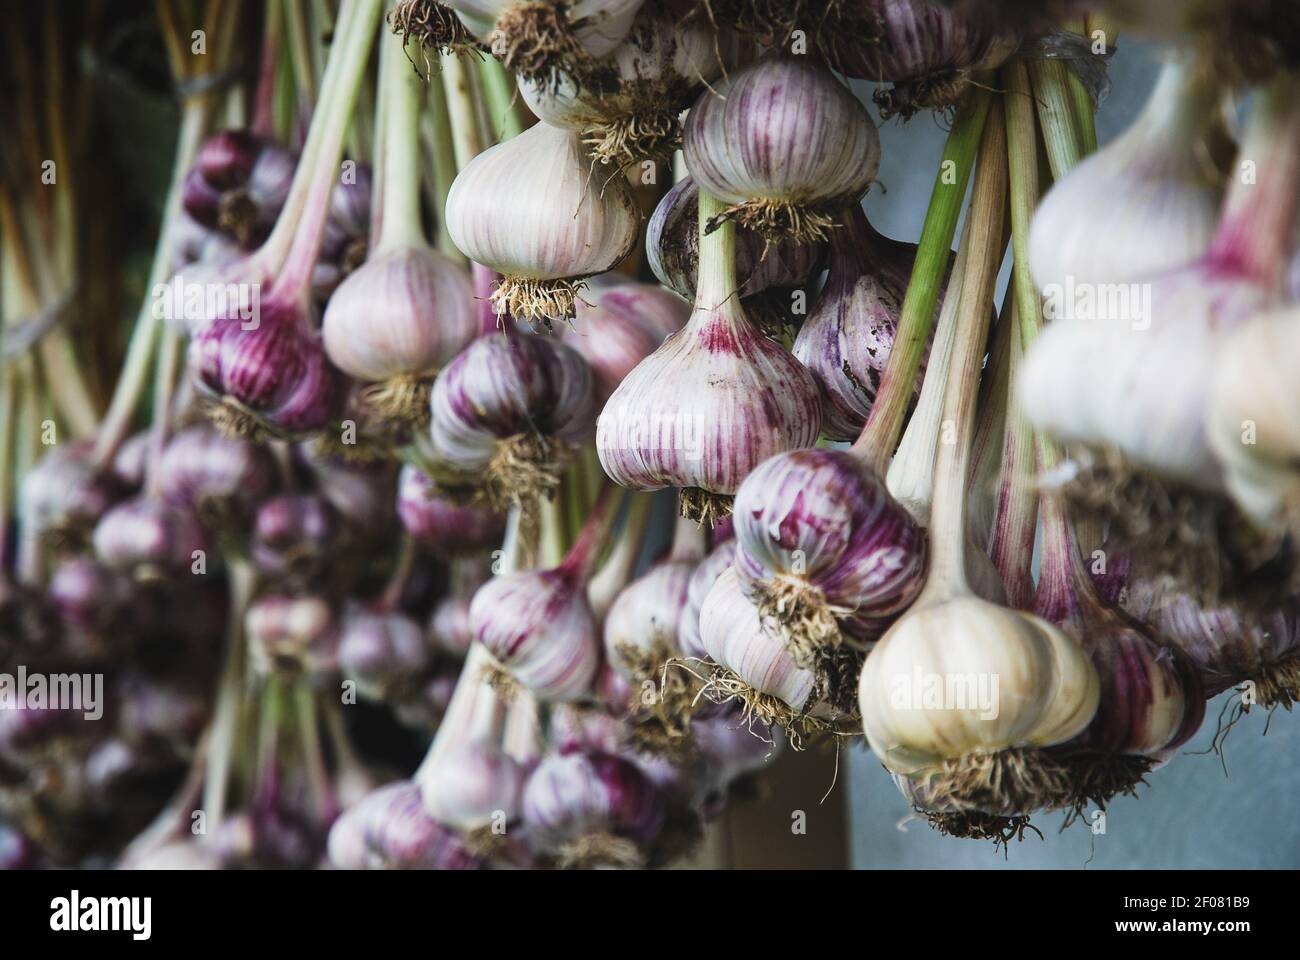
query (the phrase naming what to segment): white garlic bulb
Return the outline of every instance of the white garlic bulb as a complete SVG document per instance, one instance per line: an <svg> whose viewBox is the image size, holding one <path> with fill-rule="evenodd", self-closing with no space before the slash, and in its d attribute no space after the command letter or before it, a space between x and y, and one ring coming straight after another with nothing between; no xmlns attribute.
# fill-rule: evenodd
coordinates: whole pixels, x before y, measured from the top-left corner
<svg viewBox="0 0 1300 960"><path fill-rule="evenodd" d="M470 742L450 748L439 757L437 763L421 773L420 782L425 811L442 824L467 833L493 827L494 823L507 823L517 818L526 773L520 764L498 747L476 742Z"/></svg>
<svg viewBox="0 0 1300 960"><path fill-rule="evenodd" d="M446 201L446 226L453 243L471 260L489 267L505 276L491 299L497 311L533 323L556 323L572 318L576 290L584 279L612 268L635 247L641 214L624 176L592 173L592 159L576 133L539 123L515 137L478 154L455 178Z"/></svg>

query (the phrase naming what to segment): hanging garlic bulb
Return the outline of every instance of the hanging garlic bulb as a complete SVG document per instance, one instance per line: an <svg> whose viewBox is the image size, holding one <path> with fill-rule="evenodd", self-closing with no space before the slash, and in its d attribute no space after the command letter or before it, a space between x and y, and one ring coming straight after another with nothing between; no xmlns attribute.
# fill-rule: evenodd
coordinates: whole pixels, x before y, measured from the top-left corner
<svg viewBox="0 0 1300 960"><path fill-rule="evenodd" d="M714 518L728 513L730 497L751 468L778 451L813 446L820 427L820 407L815 384L807 370L783 349L753 328L736 300L735 226L725 222L710 236L701 238L701 278L691 319L685 329L673 335L624 379L601 413L597 425L597 450L606 474L623 486L648 491L670 486L682 487L682 513L696 519ZM722 206L715 198L700 192L701 223Z"/></svg>
<svg viewBox="0 0 1300 960"><path fill-rule="evenodd" d="M639 230L640 212L624 176L593 173L591 159L578 134L542 123L478 155L461 170L452 185L446 201L446 228L453 243L470 259L505 275L490 299L499 314L549 326L573 318L574 300L585 279L613 268L634 248Z"/></svg>
<svg viewBox="0 0 1300 960"><path fill-rule="evenodd" d="M404 529L421 543L441 556L455 557L499 544L505 530L505 517L497 511L486 507L459 503L442 496L434 482L415 467L408 465L402 468L398 478L397 513Z"/></svg>
<svg viewBox="0 0 1300 960"><path fill-rule="evenodd" d="M830 440L855 440L865 424L893 344L916 247L884 238L872 228L860 206L846 213L843 224L831 235L829 277L814 309L802 325L792 351L817 377L823 396L823 434ZM919 393L921 380L918 376L916 389Z"/></svg>
<svg viewBox="0 0 1300 960"><path fill-rule="evenodd" d="M660 283L689 300L694 300L697 287L700 246L699 213L699 185L687 175L664 196L649 219L646 231L646 255L649 266ZM736 234L736 272L741 281L739 290L742 300L747 300L773 288L799 287L809 282L821 261L822 247L815 243L797 242L788 238L770 242L751 230L738 226Z"/></svg>
<svg viewBox="0 0 1300 960"><path fill-rule="evenodd" d="M448 870L473 869L479 864L453 834L424 811L419 786L409 781L396 781L372 791L343 813L331 827L328 842L329 861L338 869L379 869Z"/></svg>
<svg viewBox="0 0 1300 960"><path fill-rule="evenodd" d="M1099 677L1082 648L1046 620L980 599L972 592L966 576L967 496L976 398L997 271L1004 250L1002 232L1006 187L1006 143L1000 103L991 106L981 145L979 168L967 227L970 244L958 312L969 321L958 332L943 413L956 429L954 443L939 444L930 528L931 570L925 588L907 613L894 623L867 655L859 681L859 706L869 746L890 771L916 781L923 792L947 797L956 807L999 816L1017 816L1060 801L1069 791L1066 770L1041 749L1072 739L1086 729L1098 709Z"/></svg>
<svg viewBox="0 0 1300 960"><path fill-rule="evenodd" d="M1258 317L1230 336L1217 358L1206 411L1206 428L1209 445L1223 466L1227 488L1237 504L1263 531L1300 530L1300 435L1295 414L1300 408L1300 391L1290 362L1300 354L1300 310L1292 308Z"/></svg>
<svg viewBox="0 0 1300 960"><path fill-rule="evenodd" d="M169 441L159 464L159 491L164 500L174 505L191 509L207 526L219 528L245 521L276 486L275 464L266 448L243 440L226 437L205 426L193 426L180 431Z"/></svg>
<svg viewBox="0 0 1300 960"><path fill-rule="evenodd" d="M722 38L716 35L700 19L686 22L653 4L642 9L624 42L597 65L599 83L594 86L561 71L557 77L538 79L520 78L519 88L527 105L543 122L578 132L598 161L623 167L647 161L665 162L680 140L680 114L689 106L703 86L716 79L724 70Z"/></svg>
<svg viewBox="0 0 1300 960"><path fill-rule="evenodd" d="M548 755L530 777L523 796L523 815L530 845L565 868L619 867L634 868L646 866L649 848L665 823L664 799L636 765L617 756L586 750L572 750Z"/></svg>
<svg viewBox="0 0 1300 960"><path fill-rule="evenodd" d="M613 488L607 488L570 552L557 568L496 575L476 592L470 608L470 626L477 640L518 683L543 701L564 701L577 699L590 691L600 662L600 637L586 594L585 588L615 510Z"/></svg>
<svg viewBox="0 0 1300 960"><path fill-rule="evenodd" d="M355 682L357 691L361 696L377 701L396 699L422 674L432 665L434 651L426 641L424 631L416 621L402 612L386 609L367 609L353 603L345 613L339 629L339 662L345 677Z"/></svg>
<svg viewBox="0 0 1300 960"><path fill-rule="evenodd" d="M1097 297L1093 315L1056 318L1030 348L1018 376L1018 399L1033 424L1059 440L1084 446L1087 454L1060 476L1064 493L1111 524L1112 534L1165 570L1198 587L1209 597L1233 590L1260 565L1258 538L1236 533L1241 522L1225 515L1224 472L1207 439L1205 416L1212 383L1227 337L1275 299L1291 228L1295 175L1300 172L1300 109L1287 85L1279 84L1261 94L1243 144L1240 161L1254 163L1259 176L1233 182L1212 246L1204 258L1120 289L1121 297Z"/></svg>
<svg viewBox="0 0 1300 960"><path fill-rule="evenodd" d="M1049 190L1035 211L1029 238L1030 266L1038 289L1063 295L1067 285L1124 283L1184 265L1204 255L1209 249L1223 196L1221 179L1206 151L1206 140L1214 124L1223 122L1217 112L1218 86L1188 63L1172 59L1165 64L1145 108L1124 133L1079 164Z"/></svg>
<svg viewBox="0 0 1300 960"><path fill-rule="evenodd" d="M446 0L446 5L457 12L465 26L512 72L530 79L548 80L560 69L573 76L588 77L595 69L594 61L612 54L625 39L644 0L578 0L562 3L555 0Z"/></svg>
<svg viewBox="0 0 1300 960"><path fill-rule="evenodd" d="M302 674L313 680L328 675L337 668L337 633L335 617L328 603L318 596L290 597L270 594L259 599L249 608L245 617L245 632L253 665L259 674L281 673L290 676Z"/></svg>
<svg viewBox="0 0 1300 960"><path fill-rule="evenodd" d="M700 613L704 602L719 577L733 565L737 546L734 539L728 539L717 545L692 572L688 585L686 599L678 626L678 644L683 656L687 658L705 659L709 656L700 635Z"/></svg>
<svg viewBox="0 0 1300 960"><path fill-rule="evenodd" d="M943 110L953 107L970 84L972 74L997 68L1015 51L1021 40L1017 31L988 17L954 9L934 0L871 0L863 4L875 18L876 35L862 38L860 34L822 34L829 65L847 76L891 84L891 88L878 90L874 97L885 120L898 113L906 120L919 110Z"/></svg>
<svg viewBox="0 0 1300 960"><path fill-rule="evenodd" d="M576 323L561 329L563 340L586 360L593 374L596 403L602 407L612 393L635 366L655 351L666 337L678 331L685 325L690 313L688 304L673 293L651 284L620 282L612 274L595 280L576 305Z"/></svg>
<svg viewBox="0 0 1300 960"><path fill-rule="evenodd" d="M788 236L798 240L824 240L842 211L860 200L874 179L879 160L879 137L866 109L828 69L804 56L785 57L770 55L733 73L714 90L707 90L689 113L684 138L685 165L701 189L723 201L723 208L702 219L706 232L728 217L772 239Z"/></svg>
<svg viewBox="0 0 1300 960"><path fill-rule="evenodd" d="M195 573L196 563L206 569L207 538L196 516L189 509L176 507L157 497L144 496L118 504L107 512L95 527L93 542L96 558L109 569L129 573L141 582L155 582L172 580Z"/></svg>
<svg viewBox="0 0 1300 960"><path fill-rule="evenodd" d="M401 429L427 420L429 391L433 375L478 334L478 319L468 275L426 243L420 218L420 142L412 132L418 128L423 82L410 68L395 36L381 42L380 105L384 118L381 176L376 177L372 204L380 209L378 233L367 261L347 276L329 298L322 322L323 343L332 363L350 376L369 385L364 392L367 408L381 421Z"/></svg>

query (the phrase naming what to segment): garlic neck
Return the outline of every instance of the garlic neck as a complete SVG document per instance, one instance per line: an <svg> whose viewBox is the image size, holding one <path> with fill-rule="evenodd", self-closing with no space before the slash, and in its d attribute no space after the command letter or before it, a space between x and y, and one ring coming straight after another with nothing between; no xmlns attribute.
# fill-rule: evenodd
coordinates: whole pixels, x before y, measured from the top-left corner
<svg viewBox="0 0 1300 960"><path fill-rule="evenodd" d="M588 587L588 602L597 621L602 621L619 593L629 582L643 546L653 500L651 495L644 493L633 493L630 499L628 512L622 531L604 563L590 581Z"/></svg>
<svg viewBox="0 0 1300 960"><path fill-rule="evenodd" d="M381 34L379 93L377 121L380 133L379 161L372 202L374 221L371 229L373 253L380 253L404 247L426 246L419 208L421 178L419 137L414 134L420 126L420 100L424 84L407 59L398 34Z"/></svg>
<svg viewBox="0 0 1300 960"><path fill-rule="evenodd" d="M736 270L736 225L729 219L721 219L711 233L707 231L710 222L728 209L724 203L700 188L698 196L699 249L695 309L711 311L738 294L739 287Z"/></svg>

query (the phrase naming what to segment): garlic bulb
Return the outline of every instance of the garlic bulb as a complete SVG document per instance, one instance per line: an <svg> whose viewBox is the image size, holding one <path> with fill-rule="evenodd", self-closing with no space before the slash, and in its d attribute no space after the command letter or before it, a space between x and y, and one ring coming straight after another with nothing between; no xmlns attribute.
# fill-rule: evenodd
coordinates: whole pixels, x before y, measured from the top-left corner
<svg viewBox="0 0 1300 960"><path fill-rule="evenodd" d="M561 330L563 340L586 360L593 374L596 403L601 406L636 365L655 351L665 338L683 328L690 314L689 305L671 292L650 284L619 282L611 277L594 281L576 305L576 323Z"/></svg>
<svg viewBox="0 0 1300 960"><path fill-rule="evenodd" d="M455 836L424 811L419 786L409 781L396 781L372 791L343 813L331 827L328 840L329 861L338 869L377 869L446 870L473 869L478 865Z"/></svg>
<svg viewBox="0 0 1300 960"><path fill-rule="evenodd" d="M857 641L873 640L893 618L914 600L925 580L927 548L924 532L905 509L890 497L882 479L859 457L850 452L816 449L781 454L759 465L745 480L737 494L733 514L737 544L735 571L742 589L764 616L778 623L797 664L816 670L824 656L835 652L843 640L841 630Z"/></svg>
<svg viewBox="0 0 1300 960"><path fill-rule="evenodd" d="M439 822L466 835L482 832L488 835L502 836L507 824L518 818L526 773L519 763L510 757L498 746L472 740L450 748L438 758L437 763L419 774L424 810Z"/></svg>
<svg viewBox="0 0 1300 960"><path fill-rule="evenodd" d="M816 386L807 370L781 347L754 330L735 298L735 226L727 222L702 242L701 279L693 313L685 329L673 335L624 379L601 413L597 425L597 450L606 474L623 486L648 491L670 486L683 488L683 513L697 519L726 514L731 496L754 465L782 450L813 446L820 427L820 406ZM718 201L701 192L701 212L720 208Z"/></svg>
<svg viewBox="0 0 1300 960"><path fill-rule="evenodd" d="M499 509L549 494L557 483L570 444L589 434L592 414L590 368L575 351L554 339L501 331L476 340L453 360L438 378L431 397L431 436L435 458L482 489L489 503Z"/></svg>
<svg viewBox="0 0 1300 960"><path fill-rule="evenodd" d="M1206 409L1206 426L1208 443L1224 469L1227 489L1241 509L1264 531L1297 530L1300 526L1300 433L1294 412L1300 408L1300 394L1290 362L1300 352L1300 312L1293 308L1256 318L1231 335L1217 357Z"/></svg>
<svg viewBox="0 0 1300 960"><path fill-rule="evenodd" d="M433 481L413 466L405 465L398 477L397 512L403 527L415 539L441 556L457 556L478 551L499 544L505 531L505 517L497 511L486 507L454 502L441 495Z"/></svg>
<svg viewBox="0 0 1300 960"><path fill-rule="evenodd" d="M368 699L382 701L397 697L433 664L433 649L426 641L424 632L420 625L404 613L384 610L368 610L354 604L345 614L341 624L338 657L345 677L355 682L357 691Z"/></svg>
<svg viewBox="0 0 1300 960"><path fill-rule="evenodd" d="M23 524L35 535L48 539L76 544L88 536L105 513L129 492L118 477L94 464L91 444L84 441L57 447L40 459L23 480L21 503Z"/></svg>
<svg viewBox="0 0 1300 960"><path fill-rule="evenodd" d="M755 606L745 597L733 567L720 575L706 597L700 612L700 638L709 656L722 670L710 677L705 689L717 701L737 700L743 705L745 719L754 718L764 724L777 724L794 732L805 728L824 729L822 718L833 715L829 704L823 703L814 672L797 666L775 624L764 620Z"/></svg>
<svg viewBox="0 0 1300 960"><path fill-rule="evenodd" d="M952 9L936 0L870 0L865 5L875 17L878 34L862 39L856 34L839 34L823 39L829 65L845 75L893 85L887 90L878 90L874 97L885 120L897 113L907 120L920 109L943 110L956 104L968 86L972 73L997 68L1015 51L1021 39L1018 33L988 17Z"/></svg>
<svg viewBox="0 0 1300 960"><path fill-rule="evenodd" d="M1030 266L1038 289L1061 295L1069 282L1076 285L1124 283L1184 265L1204 255L1209 249L1223 196L1220 180L1205 151L1205 138L1214 120L1218 87L1182 60L1168 60L1143 111L1123 134L1086 159L1050 188L1035 211L1029 238ZM1102 232L1107 241L1096 242Z"/></svg>
<svg viewBox="0 0 1300 960"><path fill-rule="evenodd" d="M688 116L684 139L684 156L689 172L701 188L724 202L724 209L703 220L706 231L715 228L718 220L732 218L767 237L824 240L840 212L861 200L876 175L879 158L879 137L866 109L828 69L805 56L783 57L770 55L733 73L714 90L705 91Z"/></svg>
<svg viewBox="0 0 1300 960"><path fill-rule="evenodd" d="M538 79L519 78L519 89L532 112L544 122L578 132L599 162L624 166L649 160L665 162L680 140L680 115L691 103L702 86L716 79L724 70L720 39L700 20L685 21L653 5L642 9L623 43L595 66L599 82L577 79L561 71L558 76Z"/></svg>
<svg viewBox="0 0 1300 960"><path fill-rule="evenodd" d="M491 297L498 314L547 325L572 319L575 296L584 279L613 268L635 247L641 215L624 176L593 175L591 158L575 132L539 123L515 137L482 152L458 173L446 200L446 228L452 241L468 258L505 275Z"/></svg>
<svg viewBox="0 0 1300 960"><path fill-rule="evenodd" d="M689 300L694 300L697 288L700 234L698 221L699 187L691 176L686 176L664 196L649 219L646 230L646 255L649 266L660 283ZM740 282L740 298L747 300L772 288L797 287L809 282L820 263L822 248L816 243L797 242L786 237L771 243L751 230L738 226L736 237L736 272Z"/></svg>
<svg viewBox="0 0 1300 960"><path fill-rule="evenodd" d="M302 674L314 680L332 673L337 668L337 630L334 616L327 601L315 596L292 597L269 595L259 599L249 608L245 617L245 631L253 665L259 674L281 673L291 676Z"/></svg>
<svg viewBox="0 0 1300 960"><path fill-rule="evenodd" d="M706 659L709 655L703 644L700 632L700 612L704 602L719 577L727 570L731 568L735 558L736 544L735 539L728 539L719 544L700 562L692 573L688 585L685 603L682 608L678 628L678 644L683 656L689 658Z"/></svg>
<svg viewBox="0 0 1300 960"><path fill-rule="evenodd" d="M608 56L624 41L644 0L575 0L569 4L552 0L446 0L446 5L457 12L465 26L512 72L531 79L549 79L557 69L585 78L591 71L593 60Z"/></svg>
<svg viewBox="0 0 1300 960"><path fill-rule="evenodd" d="M169 441L159 464L159 492L170 503L190 509L207 525L216 527L242 522L275 487L276 475L273 460L265 448L244 440L226 437L204 426L193 426L180 431Z"/></svg>
<svg viewBox="0 0 1300 960"><path fill-rule="evenodd" d="M664 803L655 787L633 763L618 757L593 751L573 750L547 756L529 778L523 797L523 816L530 844L540 853L553 857L561 867L638 867L646 865L647 849L664 825Z"/></svg>
<svg viewBox="0 0 1300 960"><path fill-rule="evenodd" d="M159 498L145 496L116 505L101 518L94 531L93 544L96 558L109 569L129 573L142 582L164 581L192 574L196 563L205 563L208 541L196 517L188 509L175 507Z"/></svg>
<svg viewBox="0 0 1300 960"><path fill-rule="evenodd" d="M832 440L854 440L864 427L893 344L916 249L913 245L888 240L873 229L859 206L846 213L843 224L832 233L828 280L811 314L804 320L791 352L813 372L823 392L823 435ZM915 389L919 393L922 376L918 376ZM935 310L941 310L942 298Z"/></svg>

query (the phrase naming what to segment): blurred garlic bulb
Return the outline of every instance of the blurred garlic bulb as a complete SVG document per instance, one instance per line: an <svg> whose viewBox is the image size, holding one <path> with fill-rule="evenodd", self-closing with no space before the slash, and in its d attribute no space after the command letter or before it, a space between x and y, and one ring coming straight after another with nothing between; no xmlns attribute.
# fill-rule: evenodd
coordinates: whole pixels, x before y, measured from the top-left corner
<svg viewBox="0 0 1300 960"><path fill-rule="evenodd" d="M1216 114L1218 86L1188 63L1172 59L1165 64L1144 110L1123 134L1087 158L1049 190L1035 211L1029 238L1030 266L1038 288L1063 290L1068 282L1076 285L1124 283L1184 265L1204 255L1209 249L1223 196L1221 181L1206 151L1206 138L1213 124L1223 122ZM1106 243L1097 243L1098 231L1105 231Z"/></svg>
<svg viewBox="0 0 1300 960"><path fill-rule="evenodd" d="M597 420L597 451L607 476L632 489L653 490L669 486L681 487L683 514L699 520L729 513L729 499L752 467L777 452L814 445L820 428L820 405L815 384L804 366L753 327L735 299L735 226L725 222L711 236L701 239L701 277L694 310L686 328L672 336L623 380ZM722 204L702 191L700 198L702 223Z"/></svg>
<svg viewBox="0 0 1300 960"><path fill-rule="evenodd" d="M722 41L701 20L684 21L656 5L643 7L624 42L595 67L600 81L594 85L560 71L557 76L538 79L520 78L519 87L527 106L544 122L578 132L599 162L623 167L649 160L663 163L680 142L680 116L704 85L716 79L723 72Z"/></svg>
<svg viewBox="0 0 1300 960"><path fill-rule="evenodd" d="M195 515L186 508L177 508L156 497L144 496L120 504L108 511L96 526L93 541L96 558L109 569L130 574L141 582L167 581L195 573L197 563L206 572L208 541Z"/></svg>
<svg viewBox="0 0 1300 960"><path fill-rule="evenodd" d="M762 723L779 725L794 732L806 727L821 729L821 719L833 716L831 705L824 703L814 673L797 665L775 624L762 618L756 606L745 597L733 567L718 578L706 597L700 612L700 638L709 656L722 670L708 679L705 689L710 697L720 702L735 700L742 704L747 722L751 717Z"/></svg>
<svg viewBox="0 0 1300 960"><path fill-rule="evenodd" d="M692 302L696 296L699 254L699 185L687 175L664 196L649 219L646 235L646 255L648 264L660 283ZM772 288L797 287L809 281L820 262L822 250L817 243L797 242L786 237L771 243L752 230L738 226L736 234L736 269L742 301Z"/></svg>
<svg viewBox="0 0 1300 960"><path fill-rule="evenodd" d="M435 458L482 490L489 504L499 509L549 494L557 483L570 445L589 434L593 412L591 371L579 354L555 339L501 331L478 339L458 355L436 380L432 396L431 436Z"/></svg>
<svg viewBox="0 0 1300 960"><path fill-rule="evenodd" d="M251 555L260 572L265 576L299 584L308 584L318 578L332 560L336 559L336 550L342 538L342 530L338 514L327 500L315 494L287 494L268 499L261 504L254 519Z"/></svg>
<svg viewBox="0 0 1300 960"><path fill-rule="evenodd" d="M1300 392L1291 363L1300 353L1300 311L1291 308L1256 318L1231 335L1216 358L1206 412L1206 428L1209 445L1224 468L1227 489L1241 509L1264 531L1300 530L1300 433L1295 414L1300 408Z"/></svg>
<svg viewBox="0 0 1300 960"><path fill-rule="evenodd" d="M990 17L952 9L951 5L933 0L871 0L863 5L874 15L877 32L874 37L848 33L822 37L829 65L847 76L891 84L890 89L880 89L873 95L885 120L897 114L907 119L920 110L943 110L954 106L966 90L973 73L997 68L1017 49L1021 35Z"/></svg>
<svg viewBox="0 0 1300 960"><path fill-rule="evenodd" d="M678 644L683 656L689 658L706 659L709 655L703 644L700 632L700 612L705 600L719 577L733 565L736 551L735 539L728 539L719 544L696 566L691 575L687 588L686 601L682 607L678 629Z"/></svg>
<svg viewBox="0 0 1300 960"><path fill-rule="evenodd" d="M610 867L633 868L646 866L647 850L664 823L664 806L658 791L633 763L618 757L593 751L572 750L547 756L529 778L523 797L523 815L530 844L539 852L554 858L561 867Z"/></svg>
<svg viewBox="0 0 1300 960"><path fill-rule="evenodd" d="M334 616L327 601L315 596L293 597L270 595L261 598L251 605L245 617L245 632L255 669L263 675L275 672L291 675L304 674L315 680L333 672L337 666L337 630Z"/></svg>
<svg viewBox="0 0 1300 960"><path fill-rule="evenodd" d="M439 822L471 837L471 850L475 844L474 833L502 836L508 824L518 818L525 771L498 746L473 740L452 747L439 757L437 764L420 778L425 811Z"/></svg>
<svg viewBox="0 0 1300 960"><path fill-rule="evenodd" d="M571 3L535 2L528 0L446 0L446 5L456 11L467 28L512 72L531 79L548 79L558 70L585 77L592 70L592 61L609 55L624 41L644 0L575 0Z"/></svg>
<svg viewBox="0 0 1300 960"><path fill-rule="evenodd" d="M865 424L891 351L916 249L913 245L891 241L874 230L859 206L846 213L843 224L831 234L829 271L826 285L796 339L791 352L813 372L823 392L823 435L832 440L854 440ZM919 393L922 376L918 376L915 389Z"/></svg>
<svg viewBox="0 0 1300 960"><path fill-rule="evenodd" d="M374 790L342 814L331 827L328 842L329 860L339 869L380 869L443 870L472 869L478 864L455 836L424 811L419 786L409 781L397 781Z"/></svg>
<svg viewBox="0 0 1300 960"><path fill-rule="evenodd" d="M585 279L613 268L635 247L641 215L624 176L592 173L591 159L578 134L543 123L481 153L460 171L451 187L446 204L446 228L453 242L468 258L505 275L490 299L499 315L548 325L572 319L575 296Z"/></svg>
<svg viewBox="0 0 1300 960"><path fill-rule="evenodd" d="M467 653L474 637L470 622L470 608L474 594L487 580L490 575L490 565L485 558L455 558L451 564L451 583L447 594L435 607L429 622L428 633L435 646L439 651L462 659Z"/></svg>
<svg viewBox="0 0 1300 960"><path fill-rule="evenodd" d="M85 441L56 447L39 460L23 479L21 506L24 525L35 534L45 539L75 544L87 537L105 513L129 492L115 474L96 465L92 457L92 445Z"/></svg>
<svg viewBox="0 0 1300 960"><path fill-rule="evenodd" d="M686 166L701 189L723 201L722 208L702 218L705 231L712 230L723 219L735 218L737 222L773 239L788 236L797 240L823 240L844 209L860 201L876 175L879 158L879 137L865 106L825 67L804 56L783 57L772 54L734 72L715 88L704 93L689 114L685 131L684 150Z"/></svg>
<svg viewBox="0 0 1300 960"><path fill-rule="evenodd" d="M159 489L163 498L174 505L192 510L205 524L218 528L245 522L255 508L274 488L277 481L274 463L266 448L242 439L226 437L214 430L202 425L184 428L169 440L159 465Z"/></svg>
<svg viewBox="0 0 1300 960"><path fill-rule="evenodd" d="M505 528L505 518L501 513L488 507L458 503L443 496L430 478L413 466L405 465L398 476L397 511L403 527L415 539L441 556L453 557L474 552L500 544Z"/></svg>
<svg viewBox="0 0 1300 960"><path fill-rule="evenodd" d="M760 464L739 487L733 513L737 545L735 572L742 590L756 604L762 616L778 623L797 664L808 669L820 669L823 657L834 654L846 637L859 643L871 640L921 592L926 570L927 547L924 532L908 512L889 495L884 482L864 460L852 452L816 449L781 454Z"/></svg>
<svg viewBox="0 0 1300 960"><path fill-rule="evenodd" d="M378 609L372 611L354 603L345 613L339 629L339 663L345 678L355 681L357 692L370 700L383 701L397 697L431 666L434 652L426 640L425 633L419 624L402 612Z"/></svg>
<svg viewBox="0 0 1300 960"><path fill-rule="evenodd" d="M584 357L592 371L597 404L602 407L616 388L637 365L656 350L666 338L684 327L690 313L689 305L675 294L654 285L616 281L612 278L595 280L576 305L576 323L562 329L563 341Z"/></svg>

